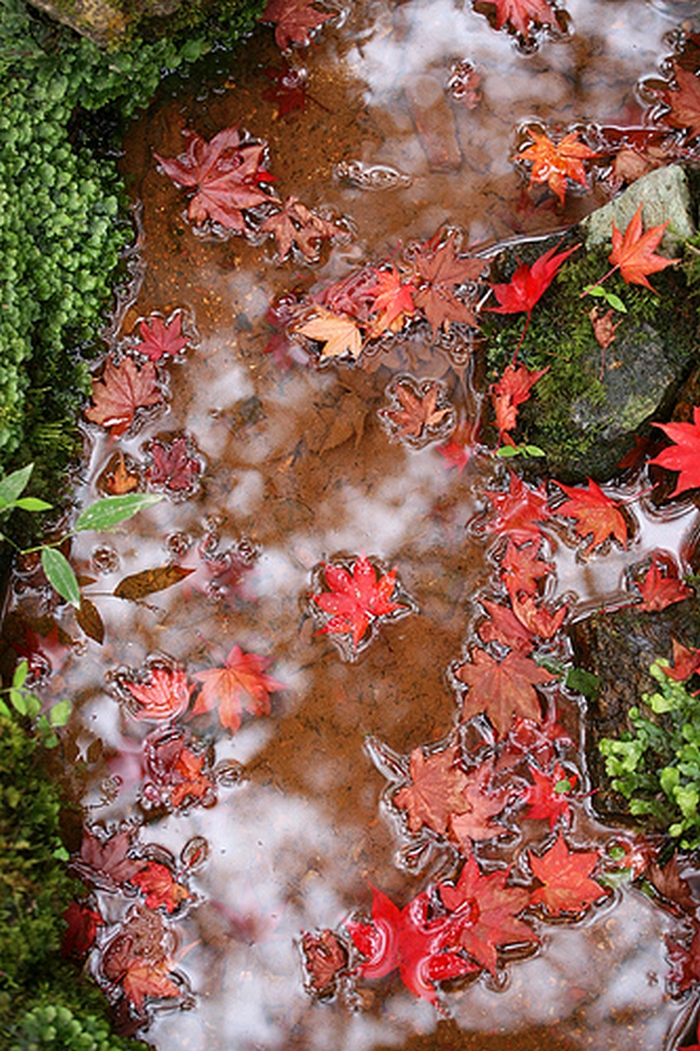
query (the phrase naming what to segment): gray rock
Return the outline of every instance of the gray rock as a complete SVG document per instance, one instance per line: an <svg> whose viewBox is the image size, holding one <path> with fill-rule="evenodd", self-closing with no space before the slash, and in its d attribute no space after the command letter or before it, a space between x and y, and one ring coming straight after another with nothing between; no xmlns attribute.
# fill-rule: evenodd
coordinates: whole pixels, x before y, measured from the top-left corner
<svg viewBox="0 0 700 1051"><path fill-rule="evenodd" d="M651 172L634 183L618 197L594 212L581 222L580 228L584 235L586 247L602 244L611 240L611 224L613 220L619 230L624 231L642 201L642 216L644 229L671 220L660 245L661 250L669 255L678 254L679 240L691 237L696 231L688 176L681 165L672 165Z"/></svg>

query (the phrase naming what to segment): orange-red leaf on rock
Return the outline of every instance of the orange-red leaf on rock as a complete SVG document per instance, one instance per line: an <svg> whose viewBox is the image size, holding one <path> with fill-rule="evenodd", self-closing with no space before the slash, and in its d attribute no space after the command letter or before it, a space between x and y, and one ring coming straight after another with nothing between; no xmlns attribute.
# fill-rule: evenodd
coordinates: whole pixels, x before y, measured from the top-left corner
<svg viewBox="0 0 700 1051"><path fill-rule="evenodd" d="M639 284L655 291L647 279L647 275L660 271L677 262L654 253L654 249L658 246L670 221L651 227L642 234L642 214L643 202L640 202L638 209L626 228L624 236L612 222L612 241L613 249L608 260L614 267L618 267L623 280L627 283Z"/></svg>
<svg viewBox="0 0 700 1051"><path fill-rule="evenodd" d="M670 495L674 497L690 489L700 487L700 407L695 406L693 412L693 423L683 422L674 422L666 424L654 423L653 425L661 429L674 444L664 450L648 463L679 472L676 487Z"/></svg>
<svg viewBox="0 0 700 1051"><path fill-rule="evenodd" d="M555 246L544 253L532 264L519 264L509 283L492 284L491 287L499 303L499 307L487 307L491 312L508 313L530 312L550 285L564 261L577 249L578 245L557 254Z"/></svg>
<svg viewBox="0 0 700 1051"><path fill-rule="evenodd" d="M672 556L656 551L653 556L651 563L642 581L636 584L642 597L642 602L636 608L649 612L658 612L675 603L685 600L693 595L694 591L679 578L677 564Z"/></svg>
<svg viewBox="0 0 700 1051"><path fill-rule="evenodd" d="M549 366L541 370L532 371L522 364L515 366L509 362L500 380L491 386L491 395L496 417L496 423L499 433L499 437L515 428L517 420L518 407L530 398L532 387L548 370Z"/></svg>

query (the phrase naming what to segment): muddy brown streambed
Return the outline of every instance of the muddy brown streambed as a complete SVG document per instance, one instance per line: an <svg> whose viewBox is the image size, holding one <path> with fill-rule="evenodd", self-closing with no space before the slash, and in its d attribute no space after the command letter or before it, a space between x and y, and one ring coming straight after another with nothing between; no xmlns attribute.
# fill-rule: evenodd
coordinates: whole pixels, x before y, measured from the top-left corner
<svg viewBox="0 0 700 1051"><path fill-rule="evenodd" d="M465 250L563 230L609 198L605 181L570 187L563 206L541 186L530 192L511 159L526 121L556 129L640 122L639 79L655 73L681 17L671 4L570 2L556 27L527 49L477 11L441 0L392 4L355 4L291 60L306 71L307 105L280 116L280 98L264 98L283 63L269 29L260 29L237 60L218 58L201 80L171 81L127 136L122 168L137 207L140 229L134 294L116 316L109 347L120 362L143 318L179 319L188 346L157 364L160 396L126 430L86 423L86 455L76 496L86 502L121 485L160 489L165 498L122 531L76 542L72 554L106 627L100 647L18 571L11 614L32 624L48 610L79 644L44 629L35 645L53 665L40 686L48 701L71 695L75 711L62 745L68 787L84 804L93 842L81 861L92 889L89 903L103 918L89 966L115 1002L123 1024L143 1028L156 1047L172 1049L411 1048L623 1051L670 1048L688 1042L694 1001L671 996L666 938L676 922L670 912L631 885L604 890L572 919L531 912L533 940L444 988L441 1011L405 988L397 971L376 980L346 973L362 964L343 923L369 921L373 884L401 908L426 888L454 878L469 850L424 829L412 840L387 788L387 753L404 765L416 747L434 755L458 742L468 762L490 760L500 747L473 726L456 730L464 688L458 672L478 638L478 597L491 594L504 549L472 523L490 507L485 492L508 488L508 470L482 448L460 472L441 453L460 414L472 419L480 406L472 362L479 345L459 323L434 340L426 323L385 335L373 356L318 364L307 342L270 352L269 304L370 263L388 268L412 242L424 243L445 227L461 232ZM153 160L181 155L185 129L209 139L232 126L269 148L265 160L280 200L292 195L345 232L321 248L319 263L295 253L279 264L271 238L197 231L186 216L186 196ZM574 618L621 601L627 569L659 548L678 555L696 520L691 504L667 516L641 497L645 478L628 478L617 495L634 502L628 546L612 541L589 553L570 528L543 526L547 603ZM127 684L152 681L154 669L187 672L191 688L233 653L258 655L257 672L270 676L271 713L244 711L239 729L203 705L178 721L141 718ZM352 569L365 552L378 578L396 566L405 616L388 616L355 661L343 659L308 596L324 589L324 563ZM565 833L572 850L605 853L616 836L593 817L581 752L584 700L545 682L541 704L556 713L572 744L561 756L580 779ZM545 821L526 820L509 795L503 833L477 840L476 856L484 874L508 869L513 886L529 885L528 849L540 856L556 839ZM302 932L336 931L351 958L325 999L311 993L303 965ZM396 437L396 379L418 394L438 383L447 415L417 443ZM143 957L162 980L134 1002L119 988L123 929L139 914ZM176 565L192 573L129 602L113 595L119 580L150 568ZM155 934L141 875L149 864L164 867L181 889L165 905L154 898ZM120 884L95 845L127 830L132 867ZM190 793L178 796L171 774L180 733L191 747ZM571 657L563 631L544 648L564 663ZM474 106L460 93L469 70L480 76Z"/></svg>

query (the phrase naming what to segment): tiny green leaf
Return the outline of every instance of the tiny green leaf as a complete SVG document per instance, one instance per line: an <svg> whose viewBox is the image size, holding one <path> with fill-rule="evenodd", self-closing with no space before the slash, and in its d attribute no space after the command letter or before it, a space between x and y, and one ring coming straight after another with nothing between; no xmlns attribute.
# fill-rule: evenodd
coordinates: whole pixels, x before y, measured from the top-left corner
<svg viewBox="0 0 700 1051"><path fill-rule="evenodd" d="M55 848L52 853L54 857L61 861L66 862L70 860L70 854L64 846L60 846Z"/></svg>
<svg viewBox="0 0 700 1051"><path fill-rule="evenodd" d="M545 457L546 455L545 451L538 446L526 444L523 448L526 455L533 457Z"/></svg>
<svg viewBox="0 0 700 1051"><path fill-rule="evenodd" d="M13 472L0 480L0 502L5 505L15 504L14 503L25 489L29 481L33 468L34 464L30 464L22 468Z"/></svg>
<svg viewBox="0 0 700 1051"><path fill-rule="evenodd" d="M48 510L52 508L52 505L39 498L33 497L20 497L15 502L15 506L20 509L32 512L38 512Z"/></svg>
<svg viewBox="0 0 700 1051"><path fill-rule="evenodd" d="M586 289L586 294L598 298L606 298L606 290L602 286L598 285L597 286L593 286Z"/></svg>
<svg viewBox="0 0 700 1051"><path fill-rule="evenodd" d="M627 308L623 301L614 293L607 293L606 300L609 305L619 312L624 313L628 313Z"/></svg>
<svg viewBox="0 0 700 1051"><path fill-rule="evenodd" d="M52 547L43 547L41 556L42 566L49 582L62 598L69 602L76 608L80 608L80 588L74 572L69 562L61 552Z"/></svg>
<svg viewBox="0 0 700 1051"><path fill-rule="evenodd" d="M521 449L517 446L505 445L500 447L495 451L495 455L501 458L511 458L521 454Z"/></svg>
<svg viewBox="0 0 700 1051"><path fill-rule="evenodd" d="M600 680L596 675L584 669L575 667L568 669L564 681L564 685L570 689L583 695L588 698L594 698L598 695L600 688Z"/></svg>
<svg viewBox="0 0 700 1051"><path fill-rule="evenodd" d="M11 718L11 713L9 708L0 697L0 715L6 718Z"/></svg>
<svg viewBox="0 0 700 1051"><path fill-rule="evenodd" d="M571 791L572 787L573 787L571 781L565 778L557 782L554 786L554 792L562 794Z"/></svg>
<svg viewBox="0 0 700 1051"><path fill-rule="evenodd" d="M12 682L12 686L19 689L23 686L27 678L29 669L28 661L26 659L22 659L17 665L14 671Z"/></svg>
<svg viewBox="0 0 700 1051"><path fill-rule="evenodd" d="M70 717L71 709L71 700L65 699L53 706L49 714L49 721L52 727L60 727L65 725Z"/></svg>
<svg viewBox="0 0 700 1051"><path fill-rule="evenodd" d="M76 532L88 530L107 530L133 516L141 510L153 505L163 499L162 494L142 493L133 493L129 494L105 497L83 510L78 517L74 528Z"/></svg>

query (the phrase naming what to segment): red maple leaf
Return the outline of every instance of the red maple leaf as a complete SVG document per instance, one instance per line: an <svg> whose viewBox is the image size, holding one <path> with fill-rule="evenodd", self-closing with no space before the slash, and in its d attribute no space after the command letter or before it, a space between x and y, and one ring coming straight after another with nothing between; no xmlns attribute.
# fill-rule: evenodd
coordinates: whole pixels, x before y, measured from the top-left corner
<svg viewBox="0 0 700 1051"><path fill-rule="evenodd" d="M347 950L335 933L329 929L325 929L315 934L308 931L302 933L301 946L310 987L318 993L328 995L335 991L338 978L346 970L348 959Z"/></svg>
<svg viewBox="0 0 700 1051"><path fill-rule="evenodd" d="M142 681L122 680L124 686L136 704L128 707L134 718L156 721L175 719L184 713L188 708L193 685L188 682L185 670L179 667L163 667L155 665L150 667L147 678Z"/></svg>
<svg viewBox="0 0 700 1051"><path fill-rule="evenodd" d="M412 751L410 761L410 783L397 792L393 799L394 805L408 811L408 825L411 832L417 832L425 825L440 834L446 834L451 814L460 810L464 802L464 792L468 783L468 778L460 763L460 750L457 744L425 756L423 748L417 747Z"/></svg>
<svg viewBox="0 0 700 1051"><path fill-rule="evenodd" d="M546 0L487 0L496 6L496 28L500 29L505 23L509 24L528 41L531 39L530 25L532 24L556 26L556 12Z"/></svg>
<svg viewBox="0 0 700 1051"><path fill-rule="evenodd" d="M508 732L514 716L521 716L538 722L542 721L539 699L534 687L550 681L557 676L521 653L512 651L499 662L484 650L477 648L472 651L470 661L458 667L455 672L455 677L470 687L463 701L461 715L462 722L484 712L489 718L499 738Z"/></svg>
<svg viewBox="0 0 700 1051"><path fill-rule="evenodd" d="M451 921L456 927L456 936L451 946L460 946L481 966L496 974L499 948L535 943L539 940L533 929L517 916L529 904L530 894L526 887L506 886L510 870L503 869L487 874L481 872L473 855L466 860L456 884L440 883L437 888L442 902L449 911Z"/></svg>
<svg viewBox="0 0 700 1051"><path fill-rule="evenodd" d="M692 676L700 671L700 648L687 647L680 643L674 637L672 641L673 653L673 664L669 667L662 665L662 669L667 676L675 681L684 682Z"/></svg>
<svg viewBox="0 0 700 1051"><path fill-rule="evenodd" d="M673 62L673 74L677 87L659 90L655 92L670 108L670 112L664 114L660 119L673 127L689 131L691 138L700 135L700 80L696 73L684 69L679 63Z"/></svg>
<svg viewBox="0 0 700 1051"><path fill-rule="evenodd" d="M552 830L561 816L568 823L571 812L569 793L574 789L579 775L566 773L560 762L556 762L550 774L543 773L537 766L528 765L528 769L534 783L523 792L520 800L529 807L524 816L532 819L547 819Z"/></svg>
<svg viewBox="0 0 700 1051"><path fill-rule="evenodd" d="M372 887L372 921L368 923L353 921L346 922L346 927L355 946L366 959L356 968L361 976L371 979L382 978L398 968L404 985L417 996L437 1005L437 992L434 983L467 974L479 968L460 953L449 950L456 940L462 917L455 922L451 916L438 916L428 919L432 903L430 890L420 893L401 910L377 888Z"/></svg>
<svg viewBox="0 0 700 1051"><path fill-rule="evenodd" d="M524 759L536 761L542 767L547 767L552 763L555 757L557 745L571 745L572 741L556 720L556 712L550 711L544 721L539 724L531 720L520 718L514 720L507 736L504 740L496 767L497 772L510 769L520 763Z"/></svg>
<svg viewBox="0 0 700 1051"><path fill-rule="evenodd" d="M416 314L413 296L416 290L413 284L409 281L402 280L402 276L393 264L390 269L374 269L376 283L369 293L374 297L370 313L380 315L372 321L369 336L379 336L387 330L395 333L400 331L406 318Z"/></svg>
<svg viewBox="0 0 700 1051"><path fill-rule="evenodd" d="M84 829L82 842L79 856L72 861L72 867L82 875L104 889L112 890L126 882L146 864L145 859L133 856L129 853L134 849L136 834L135 828L127 828L110 836L99 834L88 829Z"/></svg>
<svg viewBox="0 0 700 1051"><path fill-rule="evenodd" d="M554 572L555 566L539 557L541 542L538 538L535 542L518 545L509 540L506 552L501 562L501 579L505 584L510 596L519 595L523 593L534 597L537 593L539 580Z"/></svg>
<svg viewBox="0 0 700 1051"><path fill-rule="evenodd" d="M480 424L463 419L455 428L446 444L438 446L437 450L445 459L447 468L456 468L460 474L470 461L476 448L476 436Z"/></svg>
<svg viewBox="0 0 700 1051"><path fill-rule="evenodd" d="M543 885L534 891L531 898L532 904L543 904L551 915L558 916L564 913L579 913L608 892L601 885L589 877L601 857L597 850L589 852L570 851L560 830L554 845L540 857L528 850L528 856L533 873Z"/></svg>
<svg viewBox="0 0 700 1051"><path fill-rule="evenodd" d="M414 276L413 281L416 287L414 301L416 308L422 312L430 324L435 337L442 326L448 332L451 321L460 322L476 328L477 323L475 311L469 304L457 297L455 290L457 286L477 281L488 267L488 261L465 255L457 256L456 235L452 233L436 248L434 238L417 248L413 255Z"/></svg>
<svg viewBox="0 0 700 1051"><path fill-rule="evenodd" d="M381 577L365 555L361 554L352 567L351 573L343 567L327 563L323 566L326 582L331 590L311 595L310 599L325 613L331 615L329 621L316 633L323 634L351 634L353 649L357 648L366 635L369 629L378 619L409 610L408 605L392 600L396 587L396 567Z"/></svg>
<svg viewBox="0 0 700 1051"><path fill-rule="evenodd" d="M486 643L495 642L526 655L533 650L533 633L515 614L511 607L484 599L480 599L481 604L490 616L480 623L477 630L482 641Z"/></svg>
<svg viewBox="0 0 700 1051"><path fill-rule="evenodd" d="M530 398L532 387L548 370L549 366L541 370L532 371L522 364L514 367L512 364L508 364L500 380L491 386L491 395L495 412L500 441L505 433L514 429L517 422L518 407Z"/></svg>
<svg viewBox="0 0 700 1051"><path fill-rule="evenodd" d="M674 557L663 552L655 551L643 580L635 583L642 597L642 601L637 608L649 612L654 612L662 610L668 606L692 596L695 592L679 578L677 564Z"/></svg>
<svg viewBox="0 0 700 1051"><path fill-rule="evenodd" d="M305 68L292 68L285 62L281 69L269 67L263 70L263 74L273 83L262 92L262 99L277 104L277 117L283 117L296 110L305 111L307 98L313 101L322 108L326 108L309 94L307 86L308 73Z"/></svg>
<svg viewBox="0 0 700 1051"><path fill-rule="evenodd" d="M511 600L514 614L532 635L536 635L543 639L550 639L559 632L566 616L568 607L565 603L553 612L544 604L536 601L534 596L530 595L517 596L513 595Z"/></svg>
<svg viewBox="0 0 700 1051"><path fill-rule="evenodd" d="M243 709L254 716L270 714L270 692L285 689L285 685L266 673L271 660L255 653L245 653L235 644L224 661L224 667L203 671L195 674L194 678L203 684L191 714L195 715L216 709L220 723L234 733L239 729Z"/></svg>
<svg viewBox="0 0 700 1051"><path fill-rule="evenodd" d="M219 132L208 142L195 132L188 130L184 132L187 142L186 153L178 158L164 158L154 153L155 158L169 177L178 185L196 189L188 208L188 218L197 226L209 219L225 228L243 231L245 227L243 210L252 208L272 199L258 184L271 178L261 166L265 144L242 144L238 128L230 127Z"/></svg>
<svg viewBox="0 0 700 1051"><path fill-rule="evenodd" d="M493 788L492 781L495 763L491 760L485 760L467 774L467 782L462 794L462 801L458 810L453 811L450 817L450 830L452 837L458 841L464 853L472 854L472 841L484 841L495 837L505 832L504 826L493 822L493 818L500 814L512 798L512 791L509 787Z"/></svg>
<svg viewBox="0 0 700 1051"><path fill-rule="evenodd" d="M545 521L552 516L544 481L536 490L531 488L518 476L510 470L509 490L503 491L486 491L485 494L497 514L484 525L485 531L508 536L515 544L523 544L529 541L539 541L542 535L536 523Z"/></svg>
<svg viewBox="0 0 700 1051"><path fill-rule="evenodd" d="M567 183L567 179L571 179L587 187L586 173L582 161L597 156L596 152L577 140L579 133L575 131L565 135L557 145L545 133L528 128L528 134L534 142L516 154L516 159L532 162L530 185L546 182L564 205Z"/></svg>
<svg viewBox="0 0 700 1051"><path fill-rule="evenodd" d="M85 410L86 418L109 429L112 437L122 435L131 425L137 409L154 405L162 401L162 395L157 385L157 376L154 364L149 360L139 369L131 357L125 357L117 365L111 356L106 359L104 370L100 377L92 379L92 405Z"/></svg>
<svg viewBox="0 0 700 1051"><path fill-rule="evenodd" d="M567 486L559 482L555 482L566 494L568 499L554 509L556 514L576 519L575 532L584 539L591 535L591 541L585 552L588 553L610 536L615 537L625 549L627 540L627 524L619 509L620 505L610 497L606 495L593 479L588 479L589 484L588 489Z"/></svg>
<svg viewBox="0 0 700 1051"><path fill-rule="evenodd" d="M612 241L613 249L608 260L614 266L610 273L617 269L625 282L643 285L651 290L655 291L647 279L647 275L660 271L677 262L654 253L654 249L658 246L670 221L651 227L642 234L642 214L643 202L640 202L638 209L628 225L623 236L613 221L612 226Z"/></svg>
<svg viewBox="0 0 700 1051"><path fill-rule="evenodd" d="M210 775L210 759L208 750L194 750L189 746L189 735L179 728L168 727L157 730L144 740L143 749L147 772L151 780L145 779L140 793L143 806L156 805L165 806L171 809L178 809L186 803L201 802L213 802L215 798L215 784Z"/></svg>
<svg viewBox="0 0 700 1051"><path fill-rule="evenodd" d="M550 285L561 265L578 246L578 245L557 254L555 246L544 253L531 265L520 263L509 283L490 284L500 306L485 308L493 312L508 313L530 312Z"/></svg>
<svg viewBox="0 0 700 1051"><path fill-rule="evenodd" d="M159 315L153 314L139 322L140 341L136 343L134 349L148 357L153 362L160 360L164 356L176 356L188 345L188 338L182 335L181 327L182 319L182 311L176 311L167 322Z"/></svg>
<svg viewBox="0 0 700 1051"><path fill-rule="evenodd" d="M303 46L309 46L311 42L310 32L334 16L334 12L324 13L311 6L312 0L268 0L266 8L259 17L260 21L276 24L275 41L281 50L286 50L293 43Z"/></svg>
<svg viewBox="0 0 700 1051"><path fill-rule="evenodd" d="M318 255L318 244L320 240L344 235L345 231L331 222L314 213L294 196L289 196L280 210L270 215L260 227L261 232L273 233L277 243L279 261L285 260L295 243L307 259L315 259Z"/></svg>
<svg viewBox="0 0 700 1051"><path fill-rule="evenodd" d="M176 493L193 493L197 480L203 469L201 461L191 454L188 442L185 437L178 437L169 443L153 439L149 444L147 449L153 463L146 469L146 477L152 486Z"/></svg>
<svg viewBox="0 0 700 1051"><path fill-rule="evenodd" d="M80 902L74 900L65 911L63 917L66 925L61 944L61 954L65 957L73 954L81 956L88 952L94 943L98 927L103 926L105 921L101 914L88 906L84 901Z"/></svg>
<svg viewBox="0 0 700 1051"><path fill-rule="evenodd" d="M675 488L669 496L674 497L690 489L700 487L700 407L693 408L693 423L675 422L666 424L658 423L652 424L664 431L675 445L665 449L653 459L649 461L649 465L657 465L667 469L680 472Z"/></svg>
<svg viewBox="0 0 700 1051"><path fill-rule="evenodd" d="M176 881L171 871L166 865L150 860L141 870L130 877L128 882L138 887L145 896L145 903L149 908L154 909L164 906L168 913L172 913L181 903L191 897L187 889L181 884Z"/></svg>
<svg viewBox="0 0 700 1051"><path fill-rule="evenodd" d="M183 998L183 989L169 977L173 967L172 961L168 960L154 962L148 958L135 957L126 963L121 982L124 995L139 1016L144 1016L144 999L162 999Z"/></svg>
<svg viewBox="0 0 700 1051"><path fill-rule="evenodd" d="M126 1000L140 1018L145 1016L145 999L161 999L182 998L184 993L183 982L176 983L168 976L172 973L173 963L168 954L167 945L171 939L159 913L139 907L130 911L117 933L102 950L101 965L103 974L110 981L109 990L113 990L115 985L120 985Z"/></svg>

